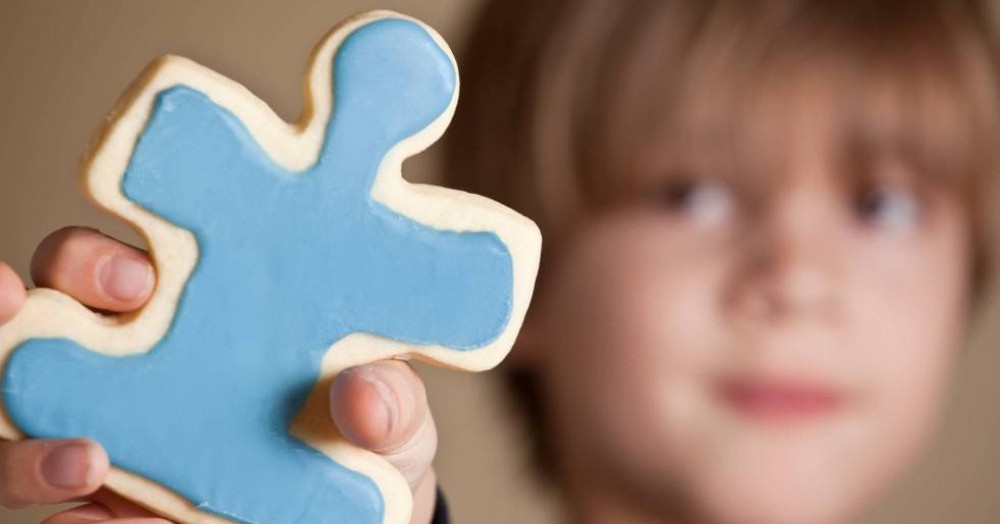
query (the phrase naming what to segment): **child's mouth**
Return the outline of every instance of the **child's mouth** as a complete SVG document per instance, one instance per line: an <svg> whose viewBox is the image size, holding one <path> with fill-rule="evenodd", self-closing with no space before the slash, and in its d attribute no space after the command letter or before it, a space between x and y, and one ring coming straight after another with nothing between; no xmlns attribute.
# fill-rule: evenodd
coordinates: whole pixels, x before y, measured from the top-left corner
<svg viewBox="0 0 1000 524"><path fill-rule="evenodd" d="M832 388L816 383L765 378L731 378L720 381L717 391L723 403L740 414L754 421L765 423L781 423L805 421L836 412L842 405L842 396Z"/></svg>

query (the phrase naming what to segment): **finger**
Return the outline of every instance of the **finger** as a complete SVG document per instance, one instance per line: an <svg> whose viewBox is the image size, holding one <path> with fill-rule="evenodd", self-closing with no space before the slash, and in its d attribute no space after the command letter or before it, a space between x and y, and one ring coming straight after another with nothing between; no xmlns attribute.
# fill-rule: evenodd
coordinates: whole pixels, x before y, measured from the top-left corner
<svg viewBox="0 0 1000 524"><path fill-rule="evenodd" d="M101 518L99 512L78 512L77 509L56 514L44 520L41 524L93 524L97 523L104 524L172 524L161 518L110 518L112 519Z"/></svg>
<svg viewBox="0 0 1000 524"><path fill-rule="evenodd" d="M92 496L92 502L54 515L45 520L42 524L69 524L101 522L106 524L110 523L159 524L169 524L166 520L158 517L153 513L118 495L106 489L101 489Z"/></svg>
<svg viewBox="0 0 1000 524"><path fill-rule="evenodd" d="M28 440L17 442L0 442L0 505L15 508L38 504L55 503L92 493L100 487L109 467L107 455L97 443L84 439L65 440Z"/></svg>
<svg viewBox="0 0 1000 524"><path fill-rule="evenodd" d="M69 510L57 513L43 520L41 524L74 524L98 522L103 522L113 519L114 515L107 508L100 504L94 503L88 503Z"/></svg>
<svg viewBox="0 0 1000 524"><path fill-rule="evenodd" d="M0 325L5 323L15 316L23 304L26 297L26 292L24 284L14 270L7 263L0 262Z"/></svg>
<svg viewBox="0 0 1000 524"><path fill-rule="evenodd" d="M92 524L96 523L107 524L171 524L167 520L156 517L118 517L109 509L98 503L91 503L52 515L40 524Z"/></svg>
<svg viewBox="0 0 1000 524"><path fill-rule="evenodd" d="M389 360L355 367L344 371L335 379L330 392L331 416L346 439L356 445L380 454L401 472L414 491L429 471L437 446L437 432L428 405L424 385L413 369L405 362Z"/></svg>
<svg viewBox="0 0 1000 524"><path fill-rule="evenodd" d="M56 231L44 239L36 251L31 264L31 275L36 285L58 289L93 308L118 312L130 311L141 307L152 293L155 280L154 270L145 252L107 237L92 229L76 227L70 227Z"/></svg>
<svg viewBox="0 0 1000 524"><path fill-rule="evenodd" d="M141 518L156 517L156 514L145 508L129 500L118 494L107 489L101 489L95 493L92 497L93 502L97 503L109 510L114 517L119 518L129 517L132 518Z"/></svg>
<svg viewBox="0 0 1000 524"><path fill-rule="evenodd" d="M172 524L171 522L161 518L117 518L105 520L91 518L86 515L82 518L71 515L67 515L57 514L45 520L42 524L93 524L97 523L104 524Z"/></svg>

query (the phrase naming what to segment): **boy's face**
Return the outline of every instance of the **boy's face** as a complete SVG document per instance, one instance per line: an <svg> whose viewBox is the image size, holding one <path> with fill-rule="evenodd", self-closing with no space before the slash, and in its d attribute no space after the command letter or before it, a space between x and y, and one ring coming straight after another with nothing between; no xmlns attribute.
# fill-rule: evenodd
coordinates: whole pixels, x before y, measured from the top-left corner
<svg viewBox="0 0 1000 524"><path fill-rule="evenodd" d="M637 152L653 178L646 195L581 225L559 256L549 293L540 304L548 351L540 362L555 420L555 435L570 482L582 482L663 515L682 510L710 522L741 524L823 524L846 521L912 462L934 425L952 363L966 329L971 233L959 204L943 192L923 187L907 166L889 155L876 160L867 174L837 172L831 161L830 113L820 100L804 98L761 113L761 148L782 152L769 177L754 189L712 178L712 143L687 159L685 179L657 175L673 160Z"/></svg>

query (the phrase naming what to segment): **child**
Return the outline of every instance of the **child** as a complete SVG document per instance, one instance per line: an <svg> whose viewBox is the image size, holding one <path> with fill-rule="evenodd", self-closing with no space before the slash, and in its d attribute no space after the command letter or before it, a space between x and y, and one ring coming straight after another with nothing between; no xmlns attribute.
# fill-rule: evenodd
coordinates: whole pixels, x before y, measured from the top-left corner
<svg viewBox="0 0 1000 524"><path fill-rule="evenodd" d="M448 183L504 202L540 222L547 245L535 303L507 371L538 428L540 456L567 503L567 521L589 523L831 524L849 522L911 464L932 432L951 368L991 268L989 206L997 160L996 55L983 6L971 1L549 0L491 0L479 17L462 63L463 95L447 142ZM381 369L379 363L350 375L333 389L333 416L351 439L396 459L415 489L419 509L413 522L428 522L433 505L432 428L419 384L407 368ZM102 309L127 310L140 305L149 292L143 255L83 230L68 230L44 242L34 264L37 284L59 287ZM50 502L91 492L99 474L67 491L36 484L44 442L0 446L0 467L13 482L0 483L0 503ZM0 269L0 298L0 318L17 309L17 281ZM129 506L100 497L92 521L131 515ZM132 274L108 262L116 252L139 263ZM389 440L377 421L406 420ZM82 521L66 513L51 524ZM100 449L88 442L92 460Z"/></svg>
<svg viewBox="0 0 1000 524"><path fill-rule="evenodd" d="M849 522L912 463L931 435L951 370L990 270L990 219L997 164L997 56L984 4L968 1L551 0L494 0L483 9L462 54L463 95L447 140L449 185L500 200L539 222L545 241L542 270L530 316L507 369L539 436L539 456L564 499L569 523L831 524Z"/></svg>

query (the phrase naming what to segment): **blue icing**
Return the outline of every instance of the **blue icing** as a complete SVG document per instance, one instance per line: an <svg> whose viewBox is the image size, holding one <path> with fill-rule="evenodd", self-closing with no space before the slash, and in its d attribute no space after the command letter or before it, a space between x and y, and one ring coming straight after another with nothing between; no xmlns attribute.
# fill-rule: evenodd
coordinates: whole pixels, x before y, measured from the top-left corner
<svg viewBox="0 0 1000 524"><path fill-rule="evenodd" d="M196 91L182 86L161 93L124 177L123 190L129 199L195 234L200 256L167 335L146 354L113 358L86 349L67 339L31 339L15 349L3 374L3 401L14 423L32 437L94 437L107 448L114 464L171 488L202 509L242 523L381 523L384 513L380 492L369 478L341 466L286 432L317 379L324 350L351 332L369 332L405 342L440 345L462 352L494 341L509 321L512 292L512 259L505 245L492 233L460 233L436 230L396 213L369 197L378 166L391 146L425 128L448 107L457 84L451 60L418 24L396 19L373 22L354 32L342 45L335 60L335 107L320 158L314 166L296 174L273 163L237 118Z"/></svg>

